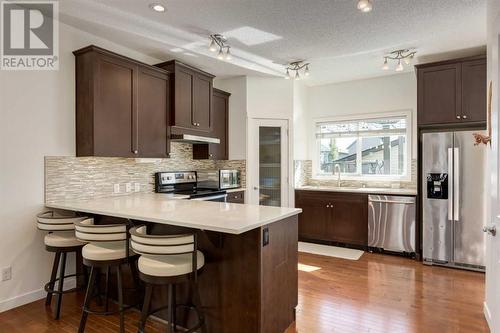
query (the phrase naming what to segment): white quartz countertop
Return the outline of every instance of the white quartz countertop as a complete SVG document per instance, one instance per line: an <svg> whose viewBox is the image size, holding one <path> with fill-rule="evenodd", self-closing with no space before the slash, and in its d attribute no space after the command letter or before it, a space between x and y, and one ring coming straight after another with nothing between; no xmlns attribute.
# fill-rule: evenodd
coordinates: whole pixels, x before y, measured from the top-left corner
<svg viewBox="0 0 500 333"><path fill-rule="evenodd" d="M357 187L339 187L317 186L301 186L294 189L298 190L321 191L337 192L360 193L372 194L391 195L401 195L416 196L417 194L417 189L393 188L373 188L365 187L367 188Z"/></svg>
<svg viewBox="0 0 500 333"><path fill-rule="evenodd" d="M218 202L187 200L178 200L174 197L163 194L149 193L141 193L122 196L117 196L74 201L64 201L53 203L47 203L45 207L131 219L213 231L234 234L238 234L299 214L302 210L297 208L275 207Z"/></svg>

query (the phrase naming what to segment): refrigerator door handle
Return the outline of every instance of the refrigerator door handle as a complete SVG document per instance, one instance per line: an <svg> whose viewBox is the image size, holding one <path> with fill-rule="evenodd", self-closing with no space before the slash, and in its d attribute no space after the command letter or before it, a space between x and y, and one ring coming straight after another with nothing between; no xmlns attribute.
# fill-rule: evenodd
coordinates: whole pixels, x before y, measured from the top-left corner
<svg viewBox="0 0 500 333"><path fill-rule="evenodd" d="M454 203L453 205L454 213L453 213L455 221L459 221L459 202L460 196L459 198L460 192L460 152L459 148L454 148L453 159L453 199Z"/></svg>
<svg viewBox="0 0 500 333"><path fill-rule="evenodd" d="M454 179L455 179L453 174L454 170L453 164L454 160L453 155L453 148L448 148L448 177L451 181L447 182L449 183L449 189L448 193L450 193L452 197L448 197L447 203L448 201L448 218L449 222L454 220L453 213L453 200L452 198L454 195Z"/></svg>

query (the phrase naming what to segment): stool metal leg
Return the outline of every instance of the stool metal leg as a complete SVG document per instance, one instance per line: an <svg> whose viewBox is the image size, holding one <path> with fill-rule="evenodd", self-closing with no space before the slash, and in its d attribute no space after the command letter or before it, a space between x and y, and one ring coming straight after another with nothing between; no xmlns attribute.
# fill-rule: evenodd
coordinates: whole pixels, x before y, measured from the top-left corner
<svg viewBox="0 0 500 333"><path fill-rule="evenodd" d="M172 286L172 324L171 323L174 332L175 332L177 324L176 326L176 286L174 283Z"/></svg>
<svg viewBox="0 0 500 333"><path fill-rule="evenodd" d="M56 252L55 255L51 275L49 287L52 291L54 288L55 282L59 265L60 260L61 252ZM47 306L52 304L51 303L52 297L52 293L48 292L46 297L46 301L45 303Z"/></svg>
<svg viewBox="0 0 500 333"><path fill-rule="evenodd" d="M93 293L96 276L96 269L93 267L91 267L89 280L86 293L83 307L82 311L82 315L79 328L78 333L84 333L86 322L88 316L88 312L87 311L89 307L90 303Z"/></svg>
<svg viewBox="0 0 500 333"><path fill-rule="evenodd" d="M107 312L109 309L109 292L110 276L110 272L111 268L109 267L108 266L106 270L105 293L104 295L105 299L105 311Z"/></svg>
<svg viewBox="0 0 500 333"><path fill-rule="evenodd" d="M65 275L65 269L67 254L68 253L64 252L62 254L61 260L60 275L58 285L58 289L57 302L55 318L57 321L60 317L61 306L63 294L64 277Z"/></svg>
<svg viewBox="0 0 500 333"><path fill-rule="evenodd" d="M168 284L168 306L167 321L168 321L167 328L167 332L170 333L174 333L175 331L175 327L173 327L173 313L175 310L174 308L175 306L173 302L174 297L173 296L173 284Z"/></svg>
<svg viewBox="0 0 500 333"><path fill-rule="evenodd" d="M144 333L144 331L147 319L149 315L151 301L152 295L153 285L152 285L148 283L145 287L145 293L143 306L140 320L139 325L139 333Z"/></svg>
<svg viewBox="0 0 500 333"><path fill-rule="evenodd" d="M118 291L118 297L120 321L120 333L124 333L124 314L123 297L122 276L121 271L121 267L119 264L117 267L117 282L118 288L117 293Z"/></svg>

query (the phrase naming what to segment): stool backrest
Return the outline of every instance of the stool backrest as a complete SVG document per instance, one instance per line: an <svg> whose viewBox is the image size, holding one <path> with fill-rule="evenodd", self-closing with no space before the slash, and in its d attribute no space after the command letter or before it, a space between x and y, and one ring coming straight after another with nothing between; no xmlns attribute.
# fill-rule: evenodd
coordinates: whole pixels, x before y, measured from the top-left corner
<svg viewBox="0 0 500 333"><path fill-rule="evenodd" d="M49 211L47 212L39 213L37 216L37 228L40 230L53 232L56 231L70 231L75 229L75 223L83 220L88 217L77 216L73 213L60 213L53 211Z"/></svg>
<svg viewBox="0 0 500 333"><path fill-rule="evenodd" d="M196 252L196 238L194 234L168 235L148 235L146 226L139 226L130 229L131 239L131 245L134 252L144 255L170 255L192 253Z"/></svg>
<svg viewBox="0 0 500 333"><path fill-rule="evenodd" d="M93 218L88 218L83 220L75 222L75 234L77 239L88 242L101 242L118 241L122 241L127 240L127 224L116 224L96 225Z"/></svg>

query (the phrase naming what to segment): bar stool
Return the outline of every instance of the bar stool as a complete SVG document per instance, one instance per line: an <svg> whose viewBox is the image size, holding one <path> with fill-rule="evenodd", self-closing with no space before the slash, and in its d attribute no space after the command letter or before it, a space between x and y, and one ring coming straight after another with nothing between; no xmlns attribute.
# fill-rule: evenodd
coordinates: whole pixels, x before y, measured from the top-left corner
<svg viewBox="0 0 500 333"><path fill-rule="evenodd" d="M204 317L202 312L197 278L199 269L203 268L205 261L203 253L197 250L197 239L196 234L170 235L148 235L146 226L140 226L130 229L131 245L135 253L141 254L138 261L139 276L146 285L144 302L139 327L139 332L143 333L148 316L161 310L168 308L167 320L168 324L168 332L175 332L176 326L176 308L180 306L195 310L198 318L198 323L184 332L193 332L200 327L205 331ZM150 311L153 286L168 286L168 305ZM176 304L176 285L181 283L189 283L193 297L187 305Z"/></svg>
<svg viewBox="0 0 500 333"><path fill-rule="evenodd" d="M86 321L89 313L99 315L110 315L118 312L120 315L120 332L124 333L124 311L132 306L123 304L123 296L122 273L121 265L126 264L130 264L133 275L137 276L134 262L129 261L129 257L136 255L129 248L128 223L118 224L95 225L93 217L75 223L76 231L76 237L80 240L90 242L82 248L83 264L90 267L90 274L85 297L80 324L78 332L81 333L85 332ZM117 273L117 281L118 311L108 311L108 281L106 281L106 288L105 295L106 307L104 311L90 310L90 302L93 296L94 286L99 269L105 269L107 277L112 268L115 268Z"/></svg>
<svg viewBox="0 0 500 333"><path fill-rule="evenodd" d="M85 219L85 217L79 217L70 212L60 213L53 211L50 211L37 214L37 226L39 230L50 232L44 238L44 243L47 251L55 253L50 281L46 284L44 288L47 293L45 305L50 306L53 294L57 295L57 300L54 316L57 321L60 317L60 314L63 294L76 291L77 287L67 290L63 290L64 280L71 277L77 277L78 274L65 275L67 254L73 252L77 255L79 255L81 248L86 244L79 241L75 236L74 227L74 223ZM57 291L54 289L56 281L58 285ZM57 279L58 267L59 269L59 276Z"/></svg>

